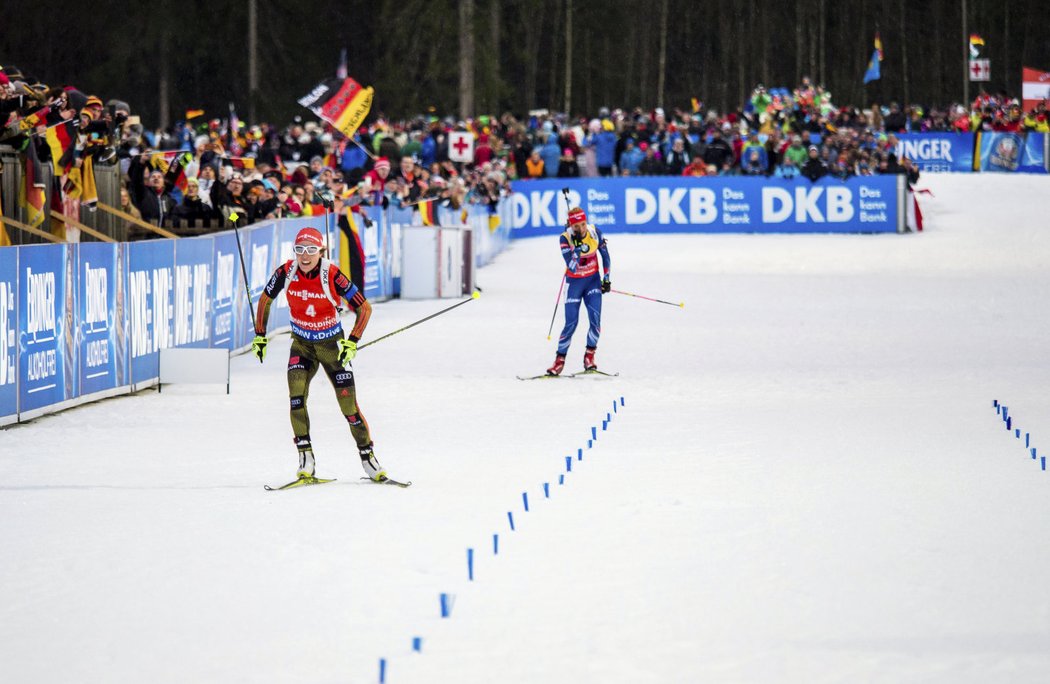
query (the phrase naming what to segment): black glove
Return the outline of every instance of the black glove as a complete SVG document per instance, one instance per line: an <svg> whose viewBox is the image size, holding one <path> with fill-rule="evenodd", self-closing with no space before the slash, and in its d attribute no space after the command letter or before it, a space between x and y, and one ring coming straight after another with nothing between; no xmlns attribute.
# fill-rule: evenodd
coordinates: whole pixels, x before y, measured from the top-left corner
<svg viewBox="0 0 1050 684"><path fill-rule="evenodd" d="M604 294L610 292L611 288L611 282L608 276L607 276L602 280L601 291Z"/></svg>

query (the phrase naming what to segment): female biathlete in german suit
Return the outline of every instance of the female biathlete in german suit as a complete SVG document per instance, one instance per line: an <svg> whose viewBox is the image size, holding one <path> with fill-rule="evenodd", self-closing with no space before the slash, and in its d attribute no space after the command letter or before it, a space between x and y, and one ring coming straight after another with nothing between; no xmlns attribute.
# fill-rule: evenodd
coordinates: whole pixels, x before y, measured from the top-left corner
<svg viewBox="0 0 1050 684"><path fill-rule="evenodd" d="M310 383L319 368L323 368L333 386L340 409L347 421L357 446L364 471L374 481L381 482L387 479L374 454L369 428L357 405L354 375L350 363L357 351L357 344L369 320L372 308L364 296L336 266L324 257L324 245L321 233L313 228L304 228L297 234L294 245L295 259L284 262L271 276L258 303L253 351L262 363L266 348L266 328L271 302L285 288L290 313L292 341L287 373L290 402L290 418L299 459L298 479L314 479L315 461L309 432L310 426L307 405ZM345 340L338 315L338 300L345 297L356 315L354 326Z"/></svg>

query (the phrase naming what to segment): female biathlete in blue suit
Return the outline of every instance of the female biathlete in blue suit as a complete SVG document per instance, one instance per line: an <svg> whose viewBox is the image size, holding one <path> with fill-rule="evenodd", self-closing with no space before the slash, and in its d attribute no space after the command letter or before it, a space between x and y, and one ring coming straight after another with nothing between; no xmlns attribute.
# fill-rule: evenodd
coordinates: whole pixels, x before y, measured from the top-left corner
<svg viewBox="0 0 1050 684"><path fill-rule="evenodd" d="M560 237L561 252L566 264L565 276L569 285L565 302L565 324L559 338L557 353L554 363L546 372L550 375L558 375L562 372L572 336L577 326L581 301L585 304L589 323L583 366L586 371L597 370L595 354L600 332L602 294L611 291L610 272L611 263L606 240L597 228L588 224L585 212L577 206L568 212L568 228ZM599 277L598 254L602 256L602 276Z"/></svg>

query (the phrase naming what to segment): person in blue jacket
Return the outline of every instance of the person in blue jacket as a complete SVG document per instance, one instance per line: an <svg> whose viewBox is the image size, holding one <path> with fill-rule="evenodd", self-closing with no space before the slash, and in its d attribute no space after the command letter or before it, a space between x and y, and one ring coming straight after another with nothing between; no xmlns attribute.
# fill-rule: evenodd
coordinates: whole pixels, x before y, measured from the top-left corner
<svg viewBox="0 0 1050 684"><path fill-rule="evenodd" d="M598 174L606 177L614 175L614 169L616 150L618 140L613 122L605 118L601 123L601 131L586 138L585 144L591 146L595 149L595 157Z"/></svg>
<svg viewBox="0 0 1050 684"><path fill-rule="evenodd" d="M565 325L559 337L556 359L547 371L548 375L560 375L564 368L565 360L572 338L577 326L581 301L585 304L589 322L583 365L585 371L596 371L595 353L600 333L602 295L611 290L610 271L611 263L606 240L597 228L588 224L586 214L583 209L576 207L569 210L568 228L560 237L561 254L566 264L565 277L568 285L565 302ZM598 258L600 253L602 262L600 277Z"/></svg>
<svg viewBox="0 0 1050 684"><path fill-rule="evenodd" d="M540 149L540 155L544 162L545 176L549 178L556 177L562 152L558 139L557 133L553 131L547 132L547 137L544 144Z"/></svg>

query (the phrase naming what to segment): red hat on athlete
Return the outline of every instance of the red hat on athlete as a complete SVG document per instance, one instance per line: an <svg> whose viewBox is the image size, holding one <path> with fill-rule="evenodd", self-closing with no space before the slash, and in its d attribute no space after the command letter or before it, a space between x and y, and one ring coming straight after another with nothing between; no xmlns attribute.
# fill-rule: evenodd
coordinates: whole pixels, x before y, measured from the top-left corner
<svg viewBox="0 0 1050 684"><path fill-rule="evenodd" d="M299 231L295 239L295 244L311 244L320 247L324 247L323 237L319 231L314 228L308 227Z"/></svg>
<svg viewBox="0 0 1050 684"><path fill-rule="evenodd" d="M586 214L582 208L577 207L569 211L568 218L568 224L573 225L579 223L585 223L587 218Z"/></svg>

